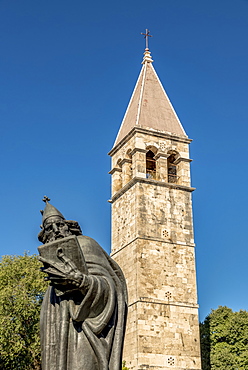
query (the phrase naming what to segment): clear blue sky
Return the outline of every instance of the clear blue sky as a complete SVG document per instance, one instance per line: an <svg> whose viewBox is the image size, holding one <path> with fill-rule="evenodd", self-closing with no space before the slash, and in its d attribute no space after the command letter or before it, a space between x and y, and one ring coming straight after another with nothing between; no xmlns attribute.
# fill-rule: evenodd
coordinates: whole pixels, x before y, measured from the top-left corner
<svg viewBox="0 0 248 370"><path fill-rule="evenodd" d="M110 205L107 201L110 197L110 160L107 155L112 146L133 88L140 70L145 41L140 34L148 27L154 37L149 41L155 68L190 138L195 139L191 145L192 171L192 185L197 188L193 197L200 314L201 320L217 305L226 305L235 310L248 309L247 276L248 250L247 226L248 191L247 157L248 111L247 99L248 93L248 0L242 0L130 0L122 1L42 0L0 0L0 107L1 209L0 213L1 233L0 254L21 254L26 250L35 253L38 245L37 235L41 221L39 210L43 208L42 197L46 194L66 218L79 221L85 234L95 238L108 252L110 247Z"/></svg>

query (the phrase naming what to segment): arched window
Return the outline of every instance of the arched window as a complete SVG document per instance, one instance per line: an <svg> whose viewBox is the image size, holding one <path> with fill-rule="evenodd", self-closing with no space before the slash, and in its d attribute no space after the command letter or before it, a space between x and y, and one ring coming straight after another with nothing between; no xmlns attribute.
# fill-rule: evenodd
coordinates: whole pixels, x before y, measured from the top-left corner
<svg viewBox="0 0 248 370"><path fill-rule="evenodd" d="M176 156L175 154L171 154L168 158L167 160L168 172L168 182L173 183L177 183L177 178L178 180L177 173L177 165L175 164Z"/></svg>
<svg viewBox="0 0 248 370"><path fill-rule="evenodd" d="M154 154L150 149L146 154L146 178L150 178L155 179L156 177L156 160L154 158L155 155Z"/></svg>

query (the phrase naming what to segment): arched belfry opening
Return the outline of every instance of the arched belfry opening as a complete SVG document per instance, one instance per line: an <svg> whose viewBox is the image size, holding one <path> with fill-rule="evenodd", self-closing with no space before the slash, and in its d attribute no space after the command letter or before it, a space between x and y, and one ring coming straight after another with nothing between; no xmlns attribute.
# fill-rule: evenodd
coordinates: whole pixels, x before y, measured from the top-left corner
<svg viewBox="0 0 248 370"><path fill-rule="evenodd" d="M148 150L148 152L146 154L146 177L149 178L155 179L156 177L156 164L155 155L152 150Z"/></svg>
<svg viewBox="0 0 248 370"><path fill-rule="evenodd" d="M177 165L175 163L176 159L176 155L177 154L174 153L170 154L167 160L168 176L168 182L171 183L177 183L178 176L177 175Z"/></svg>

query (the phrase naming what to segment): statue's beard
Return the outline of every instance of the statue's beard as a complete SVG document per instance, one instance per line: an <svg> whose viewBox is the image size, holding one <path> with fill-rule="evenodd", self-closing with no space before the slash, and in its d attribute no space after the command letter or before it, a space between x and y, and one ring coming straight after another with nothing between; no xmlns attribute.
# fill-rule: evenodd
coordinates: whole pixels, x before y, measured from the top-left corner
<svg viewBox="0 0 248 370"><path fill-rule="evenodd" d="M64 238L72 234L68 231L66 231L66 232L62 234L62 233L55 234L47 240L47 242L51 242L56 240Z"/></svg>
<svg viewBox="0 0 248 370"><path fill-rule="evenodd" d="M57 240L57 239L61 239L65 237L65 235L59 234L57 235L55 235L54 239Z"/></svg>

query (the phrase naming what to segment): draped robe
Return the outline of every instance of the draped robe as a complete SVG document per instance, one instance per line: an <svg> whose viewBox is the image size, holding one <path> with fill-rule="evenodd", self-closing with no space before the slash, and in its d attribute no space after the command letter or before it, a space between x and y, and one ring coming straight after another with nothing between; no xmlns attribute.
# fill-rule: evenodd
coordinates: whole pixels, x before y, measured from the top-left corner
<svg viewBox="0 0 248 370"><path fill-rule="evenodd" d="M105 252L95 240L85 236L77 236L78 240L83 252L88 271L87 280L87 287L83 291L78 290L58 297L53 286L49 287L44 298L41 311L41 336L42 370L121 370L121 361L127 309L127 295L125 279L119 266Z"/></svg>

